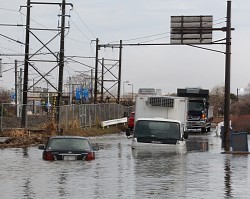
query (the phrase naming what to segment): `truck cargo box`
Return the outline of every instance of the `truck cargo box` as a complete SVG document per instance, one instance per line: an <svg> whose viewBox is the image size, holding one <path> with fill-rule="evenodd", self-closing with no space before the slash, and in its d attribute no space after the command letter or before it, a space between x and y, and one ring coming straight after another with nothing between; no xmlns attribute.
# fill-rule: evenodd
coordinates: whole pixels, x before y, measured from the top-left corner
<svg viewBox="0 0 250 199"><path fill-rule="evenodd" d="M135 123L138 118L148 117L146 118L160 117L165 119L169 119L178 120L186 127L188 104L188 99L183 97L168 96L146 95L140 95L136 97L135 112Z"/></svg>
<svg viewBox="0 0 250 199"><path fill-rule="evenodd" d="M209 95L209 90L205 89L195 88L187 88L185 89L177 89L177 96L182 97L195 97L206 98L208 101Z"/></svg>

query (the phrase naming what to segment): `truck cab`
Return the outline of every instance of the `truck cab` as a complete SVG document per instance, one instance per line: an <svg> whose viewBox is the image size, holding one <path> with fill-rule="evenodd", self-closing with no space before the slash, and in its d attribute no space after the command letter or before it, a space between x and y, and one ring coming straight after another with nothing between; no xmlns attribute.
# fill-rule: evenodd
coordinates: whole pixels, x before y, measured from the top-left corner
<svg viewBox="0 0 250 199"><path fill-rule="evenodd" d="M208 123L207 116L208 108L209 108L206 104L206 100L202 99L198 99L192 98L189 100L188 113L188 117L187 128L190 129L201 129L202 132L209 131L210 131L210 123Z"/></svg>
<svg viewBox="0 0 250 199"><path fill-rule="evenodd" d="M183 126L180 121L161 118L142 118L138 119L135 125L134 133L132 139L132 149L151 149L162 148L170 150L180 150L186 146L187 133L184 131Z"/></svg>
<svg viewBox="0 0 250 199"><path fill-rule="evenodd" d="M202 133L203 132L209 132L211 127L211 123L213 119L213 111L211 106L210 108L209 99L209 90L205 89L197 88L188 88L186 89L177 89L177 95L181 97L188 97L189 100L188 105L187 130L195 130L200 129Z"/></svg>

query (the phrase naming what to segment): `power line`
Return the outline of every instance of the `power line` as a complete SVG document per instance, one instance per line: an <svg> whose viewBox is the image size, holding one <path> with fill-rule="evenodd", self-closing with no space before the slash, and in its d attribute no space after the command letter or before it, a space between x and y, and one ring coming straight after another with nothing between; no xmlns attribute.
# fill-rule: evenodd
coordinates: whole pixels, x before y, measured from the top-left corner
<svg viewBox="0 0 250 199"><path fill-rule="evenodd" d="M77 63L84 66L88 67L92 69L96 69L93 67L88 65L81 62L75 60L71 58L67 58L69 59L66 61L70 62ZM69 60L71 61L68 61Z"/></svg>
<svg viewBox="0 0 250 199"><path fill-rule="evenodd" d="M80 29L73 21L74 20L70 20L77 29L84 37L90 41L90 40Z"/></svg>
<svg viewBox="0 0 250 199"><path fill-rule="evenodd" d="M18 53L14 54L0 53L0 56L25 56L25 53ZM36 53L36 55L48 55L52 54L49 52L45 53L41 52L42 53ZM54 55L55 54L57 54L59 52L53 52ZM28 56L32 55L34 54L31 54ZM10 50L9 48L8 50Z"/></svg>
<svg viewBox="0 0 250 199"><path fill-rule="evenodd" d="M92 35L92 37L93 35L95 39L96 38L95 34L91 31L83 20L78 13L75 8L73 10L77 15L82 23L83 23L86 28Z"/></svg>
<svg viewBox="0 0 250 199"><path fill-rule="evenodd" d="M122 40L125 41L130 41L143 39L157 36L171 33L169 32L163 32L165 33L160 33L146 36L134 38ZM120 41L111 41L113 42L108 42L111 43L116 43Z"/></svg>
<svg viewBox="0 0 250 199"><path fill-rule="evenodd" d="M0 8L0 10L8 11L15 12L19 12L19 11L5 8Z"/></svg>
<svg viewBox="0 0 250 199"><path fill-rule="evenodd" d="M166 38L169 38L171 36L164 36L166 37L162 37L150 40L142 42L139 43L145 43L159 40Z"/></svg>
<svg viewBox="0 0 250 199"><path fill-rule="evenodd" d="M20 44L25 45L25 43L19 41L11 38L5 35L1 34L0 35L1 36L15 42Z"/></svg>

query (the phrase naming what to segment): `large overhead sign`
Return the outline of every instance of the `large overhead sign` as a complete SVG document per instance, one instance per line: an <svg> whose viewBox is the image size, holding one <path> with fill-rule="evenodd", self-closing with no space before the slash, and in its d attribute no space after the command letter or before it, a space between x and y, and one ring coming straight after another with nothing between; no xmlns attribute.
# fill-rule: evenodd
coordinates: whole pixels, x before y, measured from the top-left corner
<svg viewBox="0 0 250 199"><path fill-rule="evenodd" d="M209 15L210 16L171 16L171 36L170 43L173 44L205 44L212 43L212 35L213 17Z"/></svg>

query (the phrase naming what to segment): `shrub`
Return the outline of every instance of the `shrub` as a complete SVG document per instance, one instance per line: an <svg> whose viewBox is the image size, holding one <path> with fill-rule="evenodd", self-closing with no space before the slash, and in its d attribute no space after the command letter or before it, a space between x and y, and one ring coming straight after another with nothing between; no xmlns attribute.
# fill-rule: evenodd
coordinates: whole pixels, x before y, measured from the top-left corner
<svg viewBox="0 0 250 199"><path fill-rule="evenodd" d="M246 132L250 133L250 115L240 115L236 116L231 116L232 128L236 131L242 132Z"/></svg>

